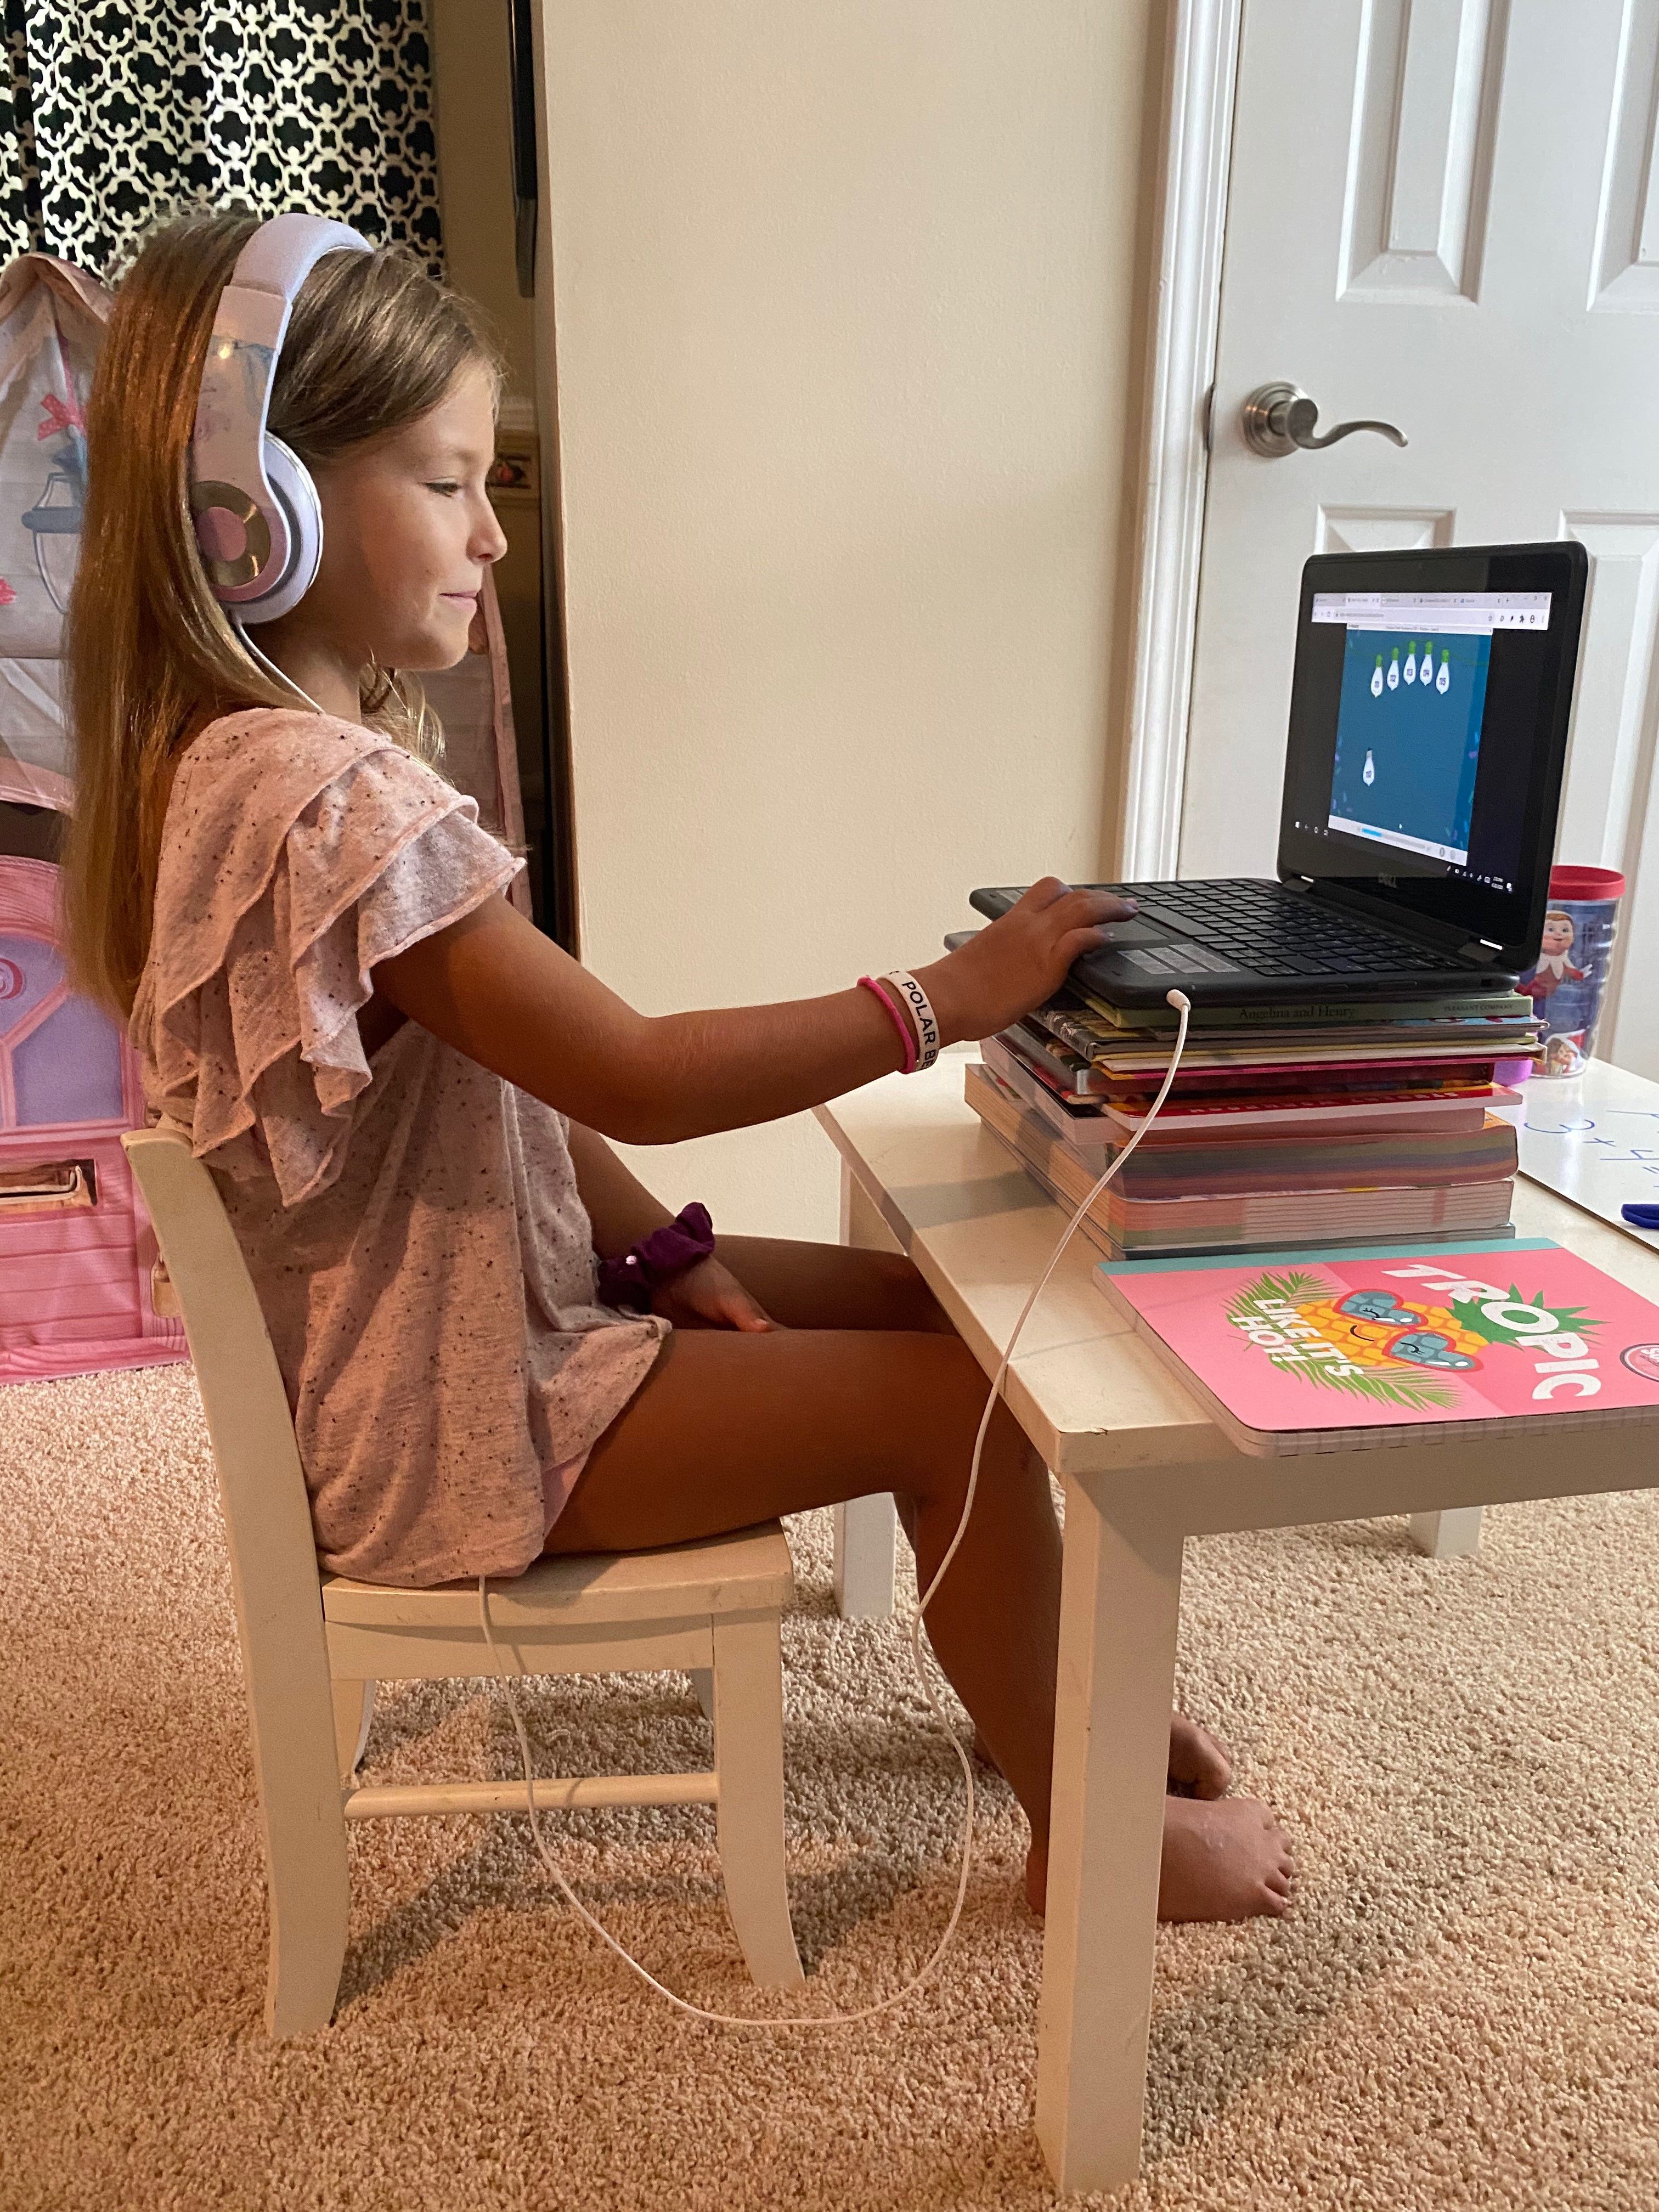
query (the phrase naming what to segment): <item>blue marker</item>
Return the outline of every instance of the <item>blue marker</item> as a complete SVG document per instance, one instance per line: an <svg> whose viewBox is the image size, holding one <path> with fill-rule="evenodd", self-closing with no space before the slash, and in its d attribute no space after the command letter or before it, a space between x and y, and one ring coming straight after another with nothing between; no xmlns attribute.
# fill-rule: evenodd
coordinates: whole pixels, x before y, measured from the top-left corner
<svg viewBox="0 0 1659 2212"><path fill-rule="evenodd" d="M1630 1224L1647 1231L1659 1231L1659 1204L1625 1204L1621 1208L1622 1218Z"/></svg>

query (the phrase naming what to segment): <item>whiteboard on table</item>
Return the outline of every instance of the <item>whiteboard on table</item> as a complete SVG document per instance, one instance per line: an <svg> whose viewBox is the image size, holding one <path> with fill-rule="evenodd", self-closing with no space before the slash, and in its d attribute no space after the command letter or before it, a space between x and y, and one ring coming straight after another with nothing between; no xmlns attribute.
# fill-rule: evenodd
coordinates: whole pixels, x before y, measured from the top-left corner
<svg viewBox="0 0 1659 2212"><path fill-rule="evenodd" d="M1637 1239L1659 1249L1659 1232L1638 1230L1622 1219L1620 1209L1626 1203L1659 1204L1659 1084L1593 1059L1580 1077L1568 1079L1533 1079L1522 1087L1516 1106L1497 1109L1517 1128L1522 1173Z"/></svg>

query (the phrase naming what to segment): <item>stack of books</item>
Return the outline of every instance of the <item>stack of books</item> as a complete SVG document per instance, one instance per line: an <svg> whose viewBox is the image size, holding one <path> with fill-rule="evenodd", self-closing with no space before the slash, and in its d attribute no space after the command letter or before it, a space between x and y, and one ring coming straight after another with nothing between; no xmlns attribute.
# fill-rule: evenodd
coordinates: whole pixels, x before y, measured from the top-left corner
<svg viewBox="0 0 1659 2212"><path fill-rule="evenodd" d="M1536 1057L1538 1025L1529 998L1486 995L1370 1004L1194 1007L1180 1071L1168 1102L1139 1146L1085 1217L1085 1228L1112 1260L1508 1234L1517 1152L1514 1129L1488 1109L1510 1097L1494 1080L1498 1060ZM966 1070L967 1101L1049 1194L1071 1210L1142 1126L1167 1071L1178 1021L1169 1007L1121 1008L1070 990L982 1046L982 1062Z"/></svg>

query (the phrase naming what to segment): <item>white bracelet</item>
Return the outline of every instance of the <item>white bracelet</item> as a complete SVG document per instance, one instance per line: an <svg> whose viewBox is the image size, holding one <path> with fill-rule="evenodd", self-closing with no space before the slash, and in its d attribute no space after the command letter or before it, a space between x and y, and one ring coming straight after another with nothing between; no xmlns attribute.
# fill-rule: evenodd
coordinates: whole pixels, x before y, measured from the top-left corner
<svg viewBox="0 0 1659 2212"><path fill-rule="evenodd" d="M942 1043L939 1022L925 990L912 974L901 970L889 971L882 979L895 988L909 1015L916 1032L918 1046L916 1073L931 1067L938 1059Z"/></svg>

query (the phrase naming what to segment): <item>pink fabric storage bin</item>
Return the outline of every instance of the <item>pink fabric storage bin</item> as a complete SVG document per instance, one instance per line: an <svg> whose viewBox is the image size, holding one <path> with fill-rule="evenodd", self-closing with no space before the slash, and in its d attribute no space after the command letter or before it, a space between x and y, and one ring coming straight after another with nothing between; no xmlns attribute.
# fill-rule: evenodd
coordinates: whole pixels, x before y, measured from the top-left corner
<svg viewBox="0 0 1659 2212"><path fill-rule="evenodd" d="M57 943L58 870L47 862L0 857L0 1381L32 1379L187 1358L182 1322L155 1310L156 1242L121 1148L121 1133L143 1123L144 1104L136 1059L117 1024L94 1004L67 989L64 952Z"/></svg>

